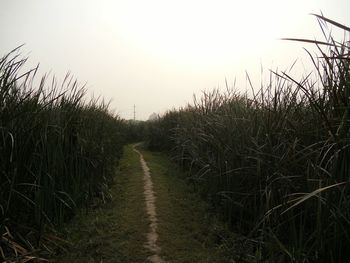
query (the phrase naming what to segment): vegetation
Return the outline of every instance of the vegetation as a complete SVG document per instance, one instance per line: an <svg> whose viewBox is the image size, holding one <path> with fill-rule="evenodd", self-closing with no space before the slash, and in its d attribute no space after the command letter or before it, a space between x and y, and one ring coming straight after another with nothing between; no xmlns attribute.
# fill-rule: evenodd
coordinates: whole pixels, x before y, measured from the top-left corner
<svg viewBox="0 0 350 263"><path fill-rule="evenodd" d="M145 207L143 188L143 172L140 164L139 157L133 150L132 146L130 145L124 147L124 153L118 168L118 174L111 189L112 201L90 210L86 213L82 210L64 229L65 237L72 245L67 251L56 256L57 260L52 259L53 262L74 262L78 263L93 262L144 262L150 252L143 246L146 241L146 235L149 225Z"/></svg>
<svg viewBox="0 0 350 263"><path fill-rule="evenodd" d="M133 149L132 145L127 145L121 158L117 176L111 189L112 201L99 206L95 209L80 213L65 227L65 236L72 245L67 250L50 259L53 262L144 262L153 254L145 245L147 238L146 234L150 227L148 215L145 208L143 171L141 167L139 156ZM153 188L156 194L157 230L158 235L157 244L161 247L160 256L168 262L230 262L230 252L226 246L226 240L230 237L226 227L213 217L206 215L208 205L183 181L184 173L163 154L158 152L149 152L142 147L138 146L149 166L152 176Z"/></svg>
<svg viewBox="0 0 350 263"><path fill-rule="evenodd" d="M46 76L42 78L38 85L35 77L36 69L22 73L26 59L20 59L17 48L0 59L0 236L0 255L3 261L25 261L33 258L33 250L44 247L46 251L60 240L53 232L52 228L61 225L72 217L76 207L81 207L99 200L108 200L110 196L108 188L115 174L115 168L121 155L124 142L125 125L123 121L109 112L108 105L102 101L94 100L86 101L84 96L85 90L68 75L60 86L54 78L48 85Z"/></svg>
<svg viewBox="0 0 350 263"><path fill-rule="evenodd" d="M65 242L55 231L63 226L78 210L77 225L67 230L69 240L76 244L77 250L67 256L67 260L113 260L113 253L118 253L118 260L143 261L148 252L140 248L147 228L142 203L142 181L133 176L141 173L140 167L134 168L138 160L129 146L120 170L116 170L125 143L141 140L146 132L149 149L167 151L187 172L188 187L176 180L179 173L160 155L143 151L153 173L159 211L159 239L162 244L162 256L173 261L182 262L189 259L214 262L218 257L220 262L233 257L238 262L345 262L350 255L350 193L349 189L350 157L350 28L316 14L326 40L286 39L315 44L319 52L317 56L310 55L315 71L298 81L285 72L271 72L269 84L262 84L260 91L249 96L229 89L225 92L214 91L205 93L191 105L172 111L147 123L123 120L111 113L104 101L85 99L85 90L69 74L60 85L53 77L49 85L46 76L37 84L35 77L37 68L23 73L26 59L20 59L17 48L0 59L0 256L3 262L26 262L33 259L39 261ZM221 226L218 231L210 228L208 218L195 222L208 208L190 192L191 187L205 198L213 211L217 212L237 234L235 242L226 233L226 228ZM324 30L328 23L345 31L346 40L339 42ZM112 201L98 210L90 211L86 208L108 201ZM126 176L117 178L118 183L110 190L116 172L124 172ZM181 249L185 243L192 251L174 252L174 248ZM75 231L86 223L87 232ZM227 247L233 247L231 256L226 254ZM212 252L202 250L215 246ZM118 205L119 211L109 209ZM95 245L101 250L90 250ZM136 249L140 254L130 253ZM97 237L91 241L90 235Z"/></svg>
<svg viewBox="0 0 350 263"><path fill-rule="evenodd" d="M232 247L233 235L223 223L214 216L208 214L208 204L201 199L197 192L192 189L190 185L186 184L186 176L165 154L158 152L151 152L141 148L141 151L151 171L152 175L153 188L156 194L157 216L158 225L157 230L159 236L158 243L161 247L161 257L168 262L192 262L211 263L218 262L223 263L228 262L232 262L232 256L229 248Z"/></svg>
<svg viewBox="0 0 350 263"><path fill-rule="evenodd" d="M350 256L348 248L350 244L350 197L349 186L350 164L349 160L350 152L350 50L349 41L337 42L331 35L327 35L325 28L327 23L344 30L346 35L350 33L350 29L322 16L316 15L324 33L325 41L288 39L316 44L320 54L316 57L309 53L318 79L311 79L311 74L298 82L285 72L271 72L270 82L251 96L228 90L225 94L217 91L206 93L199 99L195 99L193 104L179 110L166 113L163 117L150 123L148 127L148 143L150 148L167 151L188 171L188 179L226 220L236 232L243 235L242 254L238 261L257 262L345 262Z"/></svg>
<svg viewBox="0 0 350 263"><path fill-rule="evenodd" d="M146 123L145 121L133 120L127 120L129 121L124 121L125 125L125 131L126 141L129 143L134 143L139 142L144 140L145 136L145 131Z"/></svg>

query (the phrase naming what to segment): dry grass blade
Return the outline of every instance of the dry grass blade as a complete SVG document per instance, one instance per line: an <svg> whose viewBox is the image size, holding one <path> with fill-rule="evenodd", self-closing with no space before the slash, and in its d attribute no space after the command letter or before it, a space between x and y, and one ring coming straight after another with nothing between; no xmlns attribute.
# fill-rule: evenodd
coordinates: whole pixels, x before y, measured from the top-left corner
<svg viewBox="0 0 350 263"><path fill-rule="evenodd" d="M335 21L325 17L321 15L315 14L311 14L313 15L320 19L325 21L342 29L346 31L349 31L350 33L350 27L348 27L339 23Z"/></svg>
<svg viewBox="0 0 350 263"><path fill-rule="evenodd" d="M315 40L294 38L281 38L281 40L292 41L308 43L313 44L319 45L334 46L334 45L335 44L326 42Z"/></svg>
<svg viewBox="0 0 350 263"><path fill-rule="evenodd" d="M286 213L288 211L299 205L309 199L316 196L321 193L325 191L335 187L338 186L348 183L346 182L341 182L343 183L339 183L335 184L325 187L317 189L312 192L307 194L302 197L298 198L299 201L298 201L287 209L281 213L281 215Z"/></svg>

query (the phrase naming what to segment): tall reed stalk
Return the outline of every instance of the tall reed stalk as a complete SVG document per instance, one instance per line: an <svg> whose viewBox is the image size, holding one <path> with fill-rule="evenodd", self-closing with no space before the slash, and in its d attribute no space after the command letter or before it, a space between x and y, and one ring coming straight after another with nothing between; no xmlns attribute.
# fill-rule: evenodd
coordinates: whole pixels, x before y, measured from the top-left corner
<svg viewBox="0 0 350 263"><path fill-rule="evenodd" d="M148 141L151 148L169 151L189 173L189 181L200 189L201 193L227 221L235 231L245 237L242 247L242 257L239 257L237 248L233 253L239 261L260 262L346 262L350 255L350 197L349 186L350 164L350 119L349 115L350 99L350 51L349 40L339 42L325 34L325 41L318 41L302 39L288 39L315 44L320 52L317 57L310 55L318 79L307 77L299 81L294 79L286 72L271 72L269 83L252 96L232 91L223 93L216 90L205 93L191 105L177 111L170 111L160 119L149 124ZM326 23L345 30L346 34L350 34L350 29L330 19L316 15L324 32Z"/></svg>
<svg viewBox="0 0 350 263"><path fill-rule="evenodd" d="M49 82L46 76L42 78L40 84L35 84L34 78L36 69L22 73L26 60L20 58L18 48L0 59L0 236L0 256L3 261L25 261L34 255L28 255L32 250L43 247L47 250L56 239L49 236L45 230L48 227L57 227L72 217L76 207L80 207L92 202L97 198L107 200L109 196L108 187L115 173L115 167L122 153L125 127L124 121L109 112L108 105L102 101L92 100L86 101L84 88L79 86L77 81L67 75L62 84L58 84L54 78Z"/></svg>

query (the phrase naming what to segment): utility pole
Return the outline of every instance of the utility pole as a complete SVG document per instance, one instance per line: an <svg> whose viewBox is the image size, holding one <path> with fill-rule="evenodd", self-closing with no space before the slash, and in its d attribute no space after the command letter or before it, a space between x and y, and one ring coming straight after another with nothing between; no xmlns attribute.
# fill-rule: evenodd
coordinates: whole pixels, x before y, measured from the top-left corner
<svg viewBox="0 0 350 263"><path fill-rule="evenodd" d="M134 118L133 118L135 122L136 118L136 105L134 103L134 112L133 110Z"/></svg>

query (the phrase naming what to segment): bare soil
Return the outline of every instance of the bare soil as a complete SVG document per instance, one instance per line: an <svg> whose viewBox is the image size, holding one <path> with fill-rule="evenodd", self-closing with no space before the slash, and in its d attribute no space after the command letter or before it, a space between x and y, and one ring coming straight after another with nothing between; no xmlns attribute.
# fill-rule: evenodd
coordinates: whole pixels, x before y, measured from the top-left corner
<svg viewBox="0 0 350 263"><path fill-rule="evenodd" d="M157 244L158 236L157 230L158 224L156 209L155 200L156 199L151 176L150 170L147 164L142 155L136 148L136 144L133 149L139 154L141 166L144 174L143 178L144 184L144 195L145 199L146 211L148 215L149 223L149 231L147 234L147 241L144 247L148 249L153 254L147 258L149 261L155 263L164 263L165 261L160 256L161 247Z"/></svg>

